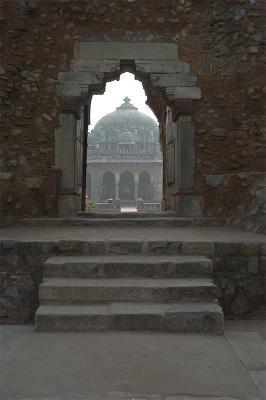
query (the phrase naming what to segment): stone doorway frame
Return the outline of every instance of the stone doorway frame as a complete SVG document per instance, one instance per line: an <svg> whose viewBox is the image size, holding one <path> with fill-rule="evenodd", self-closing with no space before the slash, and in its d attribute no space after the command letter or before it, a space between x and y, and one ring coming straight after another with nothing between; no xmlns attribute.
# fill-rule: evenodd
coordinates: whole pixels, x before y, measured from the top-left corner
<svg viewBox="0 0 266 400"><path fill-rule="evenodd" d="M106 82L120 79L120 75L125 72L130 72L134 74L136 79L142 82L147 98L147 103L159 120L161 149L163 154L163 190L162 209L176 211L177 215L188 216L202 214L202 206L192 210L188 205L198 197L193 194L195 154L194 137L194 128L191 121L192 117L192 101L201 99L201 91L196 85L196 76L190 72L188 64L179 60L177 43L93 42L75 42L74 51L74 58L71 63L69 72L60 72L56 89L56 93L61 106L61 112L59 116L60 127L55 131L55 167L61 171L62 181L60 189L58 202L59 216L72 215L81 210L81 195L80 190L82 178L82 167L83 147L82 133L84 116L83 112L84 106L89 107L93 94L104 94Z"/></svg>

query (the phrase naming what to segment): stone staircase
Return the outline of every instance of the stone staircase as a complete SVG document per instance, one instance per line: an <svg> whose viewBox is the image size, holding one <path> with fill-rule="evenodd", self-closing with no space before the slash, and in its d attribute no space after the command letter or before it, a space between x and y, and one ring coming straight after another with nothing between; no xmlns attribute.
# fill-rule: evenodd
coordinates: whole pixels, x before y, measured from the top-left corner
<svg viewBox="0 0 266 400"><path fill-rule="evenodd" d="M152 255L139 252L134 244L127 242L122 245L122 254L115 254L120 244L105 244L106 251L99 255L100 251L90 243L88 254L80 255L62 255L49 258L45 263L43 283L40 285L39 292L40 305L36 313L35 328L39 331L55 330L66 331L105 331L110 330L206 333L223 334L223 312L217 302L217 290L211 278L212 272L212 262L204 256L186 255L181 255L178 250L171 250L171 255L164 254Z"/></svg>

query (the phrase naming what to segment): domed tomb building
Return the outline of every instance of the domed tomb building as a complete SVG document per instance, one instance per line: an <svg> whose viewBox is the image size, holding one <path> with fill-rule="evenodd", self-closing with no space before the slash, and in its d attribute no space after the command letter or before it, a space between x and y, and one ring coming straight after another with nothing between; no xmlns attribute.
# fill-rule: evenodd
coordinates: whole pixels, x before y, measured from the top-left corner
<svg viewBox="0 0 266 400"><path fill-rule="evenodd" d="M159 143L159 129L157 124L153 119L142 113L132 104L127 96L123 104L113 112L105 116L97 122L93 130L89 132L88 141L87 186L87 192L88 198L96 202L105 202L110 199L120 199L122 204L131 204L140 198L149 203L160 203L161 199L162 177L162 161Z"/></svg>

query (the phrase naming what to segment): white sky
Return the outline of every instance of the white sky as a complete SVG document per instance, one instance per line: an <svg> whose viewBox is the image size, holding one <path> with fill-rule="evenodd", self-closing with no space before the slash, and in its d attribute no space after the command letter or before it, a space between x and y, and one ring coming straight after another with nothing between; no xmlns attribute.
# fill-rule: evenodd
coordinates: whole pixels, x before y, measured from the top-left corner
<svg viewBox="0 0 266 400"><path fill-rule="evenodd" d="M141 112L145 113L152 118L157 122L157 120L155 116L149 107L145 103L147 98L145 94L144 90L140 81L136 80L133 74L125 73L120 76L120 81L113 81L106 84L106 89L104 95L94 95L92 99L91 106L91 112L90 116L91 120L91 123L89 127L90 130L94 127L98 120L108 113L115 111L116 107L120 106L123 102L123 99L127 96L131 99L131 103Z"/></svg>

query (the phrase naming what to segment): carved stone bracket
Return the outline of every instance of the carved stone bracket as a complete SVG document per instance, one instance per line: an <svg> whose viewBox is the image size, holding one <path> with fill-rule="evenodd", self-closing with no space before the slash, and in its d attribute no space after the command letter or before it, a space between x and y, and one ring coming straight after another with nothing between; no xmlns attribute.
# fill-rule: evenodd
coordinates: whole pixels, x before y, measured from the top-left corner
<svg viewBox="0 0 266 400"><path fill-rule="evenodd" d="M80 117L81 110L82 106L84 103L84 98L75 97L71 97L70 96L66 97L58 97L58 98L60 105L60 112L63 113L69 114L70 113L74 115L76 119L79 119Z"/></svg>
<svg viewBox="0 0 266 400"><path fill-rule="evenodd" d="M186 99L176 99L171 106L172 112L173 121L176 122L180 116L185 115L191 115L192 113L192 100Z"/></svg>

